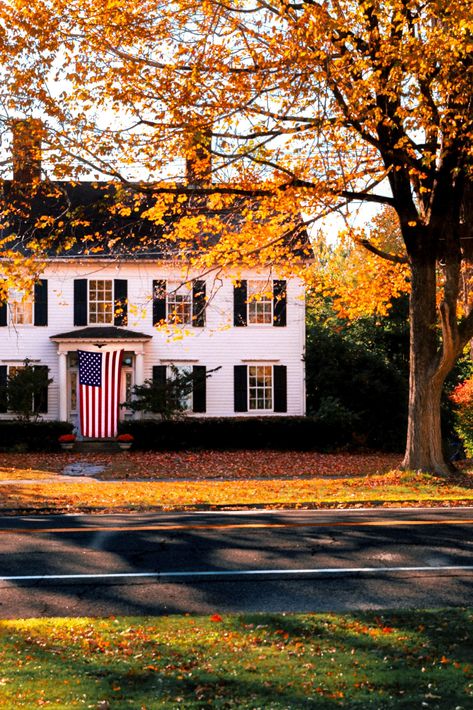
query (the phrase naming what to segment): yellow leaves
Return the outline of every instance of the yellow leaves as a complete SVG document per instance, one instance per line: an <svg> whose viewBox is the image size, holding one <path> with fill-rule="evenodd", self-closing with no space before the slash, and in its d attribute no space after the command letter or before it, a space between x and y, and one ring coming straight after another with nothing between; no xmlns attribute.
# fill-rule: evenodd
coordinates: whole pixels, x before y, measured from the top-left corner
<svg viewBox="0 0 473 710"><path fill-rule="evenodd" d="M396 217L392 212L387 210L382 212L373 220L371 233L367 234L348 231L340 235L340 242L332 249L324 249L318 253L319 265L315 266L313 277L313 290L316 296L330 297L340 318L354 319L374 314L386 315L391 307L391 300L409 292L409 269L407 265L395 263L369 251L362 243L367 237L369 244L385 253L403 256L403 246Z"/></svg>

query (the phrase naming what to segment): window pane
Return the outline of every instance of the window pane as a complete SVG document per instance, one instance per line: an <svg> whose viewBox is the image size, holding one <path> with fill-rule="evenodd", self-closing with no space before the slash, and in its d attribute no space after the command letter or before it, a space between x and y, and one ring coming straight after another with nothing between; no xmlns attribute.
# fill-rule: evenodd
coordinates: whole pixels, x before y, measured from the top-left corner
<svg viewBox="0 0 473 710"><path fill-rule="evenodd" d="M273 301L269 281L248 281L248 324L272 324L273 318Z"/></svg>
<svg viewBox="0 0 473 710"><path fill-rule="evenodd" d="M167 309L168 315L167 319L169 323L173 324L190 325L192 322L192 300L190 292L185 293L171 292L167 296Z"/></svg>
<svg viewBox="0 0 473 710"><path fill-rule="evenodd" d="M262 365L250 366L248 368L249 410L268 410L272 409L272 366Z"/></svg>
<svg viewBox="0 0 473 710"><path fill-rule="evenodd" d="M89 323L96 324L109 324L113 323L113 285L112 280L91 280L89 283Z"/></svg>
<svg viewBox="0 0 473 710"><path fill-rule="evenodd" d="M12 325L31 325L33 322L33 299L31 294L25 294L24 290L10 289L9 292L9 301L10 321Z"/></svg>

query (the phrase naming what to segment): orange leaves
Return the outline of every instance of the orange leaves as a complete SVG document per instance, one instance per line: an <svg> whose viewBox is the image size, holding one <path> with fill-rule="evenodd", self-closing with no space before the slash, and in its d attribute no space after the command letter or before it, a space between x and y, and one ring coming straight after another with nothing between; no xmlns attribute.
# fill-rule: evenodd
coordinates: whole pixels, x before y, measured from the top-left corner
<svg viewBox="0 0 473 710"><path fill-rule="evenodd" d="M396 263L373 252L371 248L383 254L404 258L404 249L396 215L392 210L385 209L373 219L371 231L367 234L363 231L348 230L342 234L339 242L331 249L323 248L319 253L319 264L315 269L313 276L315 294L324 297L329 296L339 317L352 320L369 315L386 315L390 308L392 300L410 291L408 264Z"/></svg>

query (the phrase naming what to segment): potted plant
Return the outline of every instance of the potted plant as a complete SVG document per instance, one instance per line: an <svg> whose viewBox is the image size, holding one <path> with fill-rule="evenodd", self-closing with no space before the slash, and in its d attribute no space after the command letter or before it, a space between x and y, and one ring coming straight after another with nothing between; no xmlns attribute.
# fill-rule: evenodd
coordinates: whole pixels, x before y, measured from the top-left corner
<svg viewBox="0 0 473 710"><path fill-rule="evenodd" d="M116 438L116 440L121 450L126 450L130 449L134 440L134 438L131 434L127 433L122 433L124 434L119 434Z"/></svg>
<svg viewBox="0 0 473 710"><path fill-rule="evenodd" d="M58 437L58 441L60 445L63 450L72 450L73 447L76 440L76 436L73 434L64 434Z"/></svg>

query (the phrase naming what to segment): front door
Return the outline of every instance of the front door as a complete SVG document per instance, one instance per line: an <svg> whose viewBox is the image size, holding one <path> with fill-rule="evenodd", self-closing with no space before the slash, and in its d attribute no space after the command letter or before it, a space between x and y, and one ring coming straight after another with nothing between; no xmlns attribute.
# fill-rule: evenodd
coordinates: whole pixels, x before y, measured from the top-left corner
<svg viewBox="0 0 473 710"><path fill-rule="evenodd" d="M72 423L74 427L74 431L80 440L82 437L80 426L79 389L78 357L76 352L68 352L68 421ZM120 384L120 403L127 401L130 399L134 381L134 353L130 352L125 352L123 357ZM127 407L119 407L119 420L132 418L133 414Z"/></svg>

